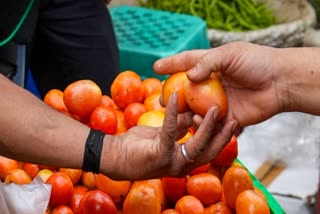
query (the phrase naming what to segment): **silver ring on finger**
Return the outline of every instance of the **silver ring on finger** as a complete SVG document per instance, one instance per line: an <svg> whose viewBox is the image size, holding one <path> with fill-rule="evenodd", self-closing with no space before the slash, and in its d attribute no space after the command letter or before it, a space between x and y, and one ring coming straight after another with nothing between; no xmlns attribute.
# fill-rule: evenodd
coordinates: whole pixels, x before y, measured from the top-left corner
<svg viewBox="0 0 320 214"><path fill-rule="evenodd" d="M185 143L181 144L181 152L186 161L190 163L193 163L194 161L195 160L191 159L187 152L185 147Z"/></svg>

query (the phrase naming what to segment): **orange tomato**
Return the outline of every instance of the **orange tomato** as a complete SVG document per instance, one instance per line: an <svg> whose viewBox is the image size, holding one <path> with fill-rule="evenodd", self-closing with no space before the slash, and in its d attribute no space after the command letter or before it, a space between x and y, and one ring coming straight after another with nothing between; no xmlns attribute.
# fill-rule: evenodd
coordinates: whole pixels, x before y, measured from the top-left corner
<svg viewBox="0 0 320 214"><path fill-rule="evenodd" d="M149 95L144 101L144 103L143 103L147 110L147 111L151 111L152 110L165 112L166 108L163 107L160 103L160 99L161 93L156 93Z"/></svg>
<svg viewBox="0 0 320 214"><path fill-rule="evenodd" d="M181 214L179 212L174 209L168 209L164 210L161 214Z"/></svg>
<svg viewBox="0 0 320 214"><path fill-rule="evenodd" d="M181 144L186 142L189 138L193 136L193 134L189 131L188 131L185 136L184 136L176 142L180 144Z"/></svg>
<svg viewBox="0 0 320 214"><path fill-rule="evenodd" d="M112 135L116 133L117 129L117 117L113 109L101 106L97 106L93 111L90 116L89 123L89 127L93 128L94 129L99 130L107 134L108 134Z"/></svg>
<svg viewBox="0 0 320 214"><path fill-rule="evenodd" d="M141 103L140 103L135 102L130 104L125 108L124 113L125 118L126 126L128 129L132 127L137 125L138 120L141 115L147 111L146 107Z"/></svg>
<svg viewBox="0 0 320 214"><path fill-rule="evenodd" d="M170 202L176 202L182 197L187 194L187 188L186 186L188 179L185 175L184 177L164 177L160 180L162 180L163 189L166 197Z"/></svg>
<svg viewBox="0 0 320 214"><path fill-rule="evenodd" d="M270 210L266 201L256 192L253 190L249 189L241 192L236 199L235 208L237 214L270 214Z"/></svg>
<svg viewBox="0 0 320 214"><path fill-rule="evenodd" d="M19 168L19 164L18 161L13 159L4 157L5 156L0 156L0 178L3 182L4 181L6 177L11 171Z"/></svg>
<svg viewBox="0 0 320 214"><path fill-rule="evenodd" d="M6 177L4 181L7 185L9 183L22 184L28 184L32 182L32 179L28 173L22 169L18 168L20 169L15 169L11 171L10 172Z"/></svg>
<svg viewBox="0 0 320 214"><path fill-rule="evenodd" d="M211 205L205 208L205 212L202 214L233 214L232 210L223 202L218 202L216 203Z"/></svg>
<svg viewBox="0 0 320 214"><path fill-rule="evenodd" d="M109 108L117 109L118 108L110 96L106 95L102 95L101 106L103 106Z"/></svg>
<svg viewBox="0 0 320 214"><path fill-rule="evenodd" d="M87 187L90 190L96 189L96 185L95 180L94 173L90 172L83 171L81 179L83 185Z"/></svg>
<svg viewBox="0 0 320 214"><path fill-rule="evenodd" d="M213 166L214 165L221 166L228 166L232 164L234 162L238 155L238 145L237 138L234 134L230 141L219 153L212 161Z"/></svg>
<svg viewBox="0 0 320 214"><path fill-rule="evenodd" d="M86 193L86 195L81 199L80 204L81 214L101 214L105 213L112 214L117 214L117 208L111 197L107 194L99 190L91 190Z"/></svg>
<svg viewBox="0 0 320 214"><path fill-rule="evenodd" d="M147 111L140 116L138 120L137 125L141 125L153 127L161 127L163 124L165 115L164 112L160 111Z"/></svg>
<svg viewBox="0 0 320 214"><path fill-rule="evenodd" d="M99 105L101 104L102 98L102 92L100 88L97 84L90 80L78 80L68 85L65 89L63 93L63 100L69 112L80 117L80 118L84 118L87 119L90 115L93 110Z"/></svg>
<svg viewBox="0 0 320 214"><path fill-rule="evenodd" d="M222 183L223 189L224 198L228 206L229 206L234 209L235 207L236 200L239 194L244 191L249 189L253 190L254 189L253 182L249 174L245 168L238 166L230 166L226 171L224 175Z"/></svg>
<svg viewBox="0 0 320 214"><path fill-rule="evenodd" d="M144 213L161 214L161 200L155 188L152 184L148 183L142 183L144 184L137 185L133 185L130 190L124 201L123 206L123 214L139 214Z"/></svg>
<svg viewBox="0 0 320 214"><path fill-rule="evenodd" d="M186 102L190 108L193 112L200 115L204 117L208 109L212 106L219 106L220 108L218 119L222 119L226 115L227 109L227 98L223 87L215 74L216 73L212 73L209 79L202 82L197 83L191 82L188 78L184 83L183 89Z"/></svg>
<svg viewBox="0 0 320 214"><path fill-rule="evenodd" d="M56 207L51 211L51 214L74 214L70 207L69 207L65 205L60 205Z"/></svg>
<svg viewBox="0 0 320 214"><path fill-rule="evenodd" d="M68 112L68 110L63 100L63 91L62 91L58 89L50 89L45 95L44 99L43 99L45 103L54 109L60 112Z"/></svg>
<svg viewBox="0 0 320 214"><path fill-rule="evenodd" d="M125 117L123 110L118 109L114 109L114 111L117 117L117 130L115 134L116 135L118 135L127 131L127 129L128 129L126 124Z"/></svg>
<svg viewBox="0 0 320 214"><path fill-rule="evenodd" d="M220 199L222 190L222 186L220 181L219 178L214 175L207 172L206 173L202 173L194 175L189 177L189 179L187 183L187 189L189 194L194 196L198 198L204 205L208 205L212 204L216 202Z"/></svg>
<svg viewBox="0 0 320 214"><path fill-rule="evenodd" d="M196 168L189 172L190 177L191 176L196 174L205 173L209 172L210 164L211 163L206 163L208 164L205 164Z"/></svg>
<svg viewBox="0 0 320 214"><path fill-rule="evenodd" d="M175 92L177 92L178 112L179 113L185 112L185 111L189 110L189 107L185 98L184 91L184 87L183 89L184 84L187 80L187 77L185 72L178 72L169 76L165 81L162 87L162 95L163 105L166 107L168 103L170 96Z"/></svg>
<svg viewBox="0 0 320 214"><path fill-rule="evenodd" d="M130 189L131 185L131 181L119 181L113 180L110 178L102 174L94 174L94 175L96 186L97 189L109 195L115 203L119 203L122 202L128 193Z"/></svg>
<svg viewBox="0 0 320 214"><path fill-rule="evenodd" d="M143 83L144 91L144 100L151 95L155 93L161 93L162 87L162 83L159 79L150 77L145 79L144 78L142 85Z"/></svg>
<svg viewBox="0 0 320 214"><path fill-rule="evenodd" d="M73 193L69 203L68 205L74 214L80 214L80 204L82 197L84 197L88 191L88 188L83 185L75 185L73 189Z"/></svg>
<svg viewBox="0 0 320 214"><path fill-rule="evenodd" d="M35 176L36 177L40 170L40 168L38 164L36 164L24 162L21 168L22 169L28 173L32 180Z"/></svg>
<svg viewBox="0 0 320 214"><path fill-rule="evenodd" d="M175 210L176 210L181 214L196 214L203 213L204 211L204 207L200 200L194 196L190 195L185 195L176 202L175 206Z"/></svg>
<svg viewBox="0 0 320 214"><path fill-rule="evenodd" d="M55 172L47 179L46 183L51 185L51 192L50 196L49 205L53 207L60 205L64 205L68 204L71 199L73 192L73 185L71 180L68 175L62 172Z"/></svg>
<svg viewBox="0 0 320 214"><path fill-rule="evenodd" d="M139 102L139 103L143 102L144 96L144 88L142 83L142 79L140 77L136 72L127 70L129 71L124 71L118 74L111 84L111 97L116 105L121 109L124 110L130 103Z"/></svg>
<svg viewBox="0 0 320 214"><path fill-rule="evenodd" d="M254 187L254 191L260 195L266 202L267 200L267 199L265 195L262 190L256 187Z"/></svg>
<svg viewBox="0 0 320 214"><path fill-rule="evenodd" d="M63 172L69 176L74 186L80 181L82 175L82 171L81 169L65 168L59 168L58 170L59 172Z"/></svg>

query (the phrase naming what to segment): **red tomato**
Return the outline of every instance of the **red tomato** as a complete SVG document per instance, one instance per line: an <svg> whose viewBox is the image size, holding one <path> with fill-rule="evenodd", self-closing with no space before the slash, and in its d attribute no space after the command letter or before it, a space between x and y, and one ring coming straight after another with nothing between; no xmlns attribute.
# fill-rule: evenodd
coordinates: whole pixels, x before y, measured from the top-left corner
<svg viewBox="0 0 320 214"><path fill-rule="evenodd" d="M100 130L105 133L108 134L112 135L116 133L117 129L117 117L113 109L101 106L97 106L90 115L89 126L94 129Z"/></svg>
<svg viewBox="0 0 320 214"><path fill-rule="evenodd" d="M106 214L104 213L113 214L117 214L117 209L115 204L110 196L103 192L99 190L92 190L88 192L87 192L86 196L82 198L81 202L81 213L84 214Z"/></svg>
<svg viewBox="0 0 320 214"><path fill-rule="evenodd" d="M23 163L22 168L22 169L28 173L32 180L35 176L36 177L40 170L40 168L38 164L26 163L27 162Z"/></svg>
<svg viewBox="0 0 320 214"><path fill-rule="evenodd" d="M88 188L82 185L78 185L74 187L73 192L71 199L69 203L69 207L70 207L74 214L80 214L80 205L81 199L85 196L88 191Z"/></svg>
<svg viewBox="0 0 320 214"><path fill-rule="evenodd" d="M189 176L190 174L191 176L197 174L204 173L208 172L210 167L210 163L206 163L208 164L205 164L196 168L189 172Z"/></svg>
<svg viewBox="0 0 320 214"><path fill-rule="evenodd" d="M177 201L182 197L187 194L187 187L186 185L188 180L186 176L184 177L164 177L161 179L162 181L164 192L167 199L172 202L176 202Z"/></svg>
<svg viewBox="0 0 320 214"><path fill-rule="evenodd" d="M51 193L50 198L49 205L53 207L60 205L64 205L68 204L72 196L73 192L73 185L71 180L68 175L62 172L55 172L47 179L46 183L51 184Z"/></svg>
<svg viewBox="0 0 320 214"><path fill-rule="evenodd" d="M124 113L125 118L126 126L128 129L132 127L137 125L138 120L141 115L147 111L146 106L145 108L144 104L135 102L130 104L125 108Z"/></svg>
<svg viewBox="0 0 320 214"><path fill-rule="evenodd" d="M228 166L234 162L238 155L238 145L237 138L234 134L230 141L220 152L212 161L212 164L218 166Z"/></svg>
<svg viewBox="0 0 320 214"><path fill-rule="evenodd" d="M64 205L60 205L56 207L52 210L50 214L74 214L73 212L68 206Z"/></svg>
<svg viewBox="0 0 320 214"><path fill-rule="evenodd" d="M185 81L183 89L186 101L191 110L196 113L204 117L208 109L212 106L219 106L220 108L218 119L222 119L226 115L227 109L227 98L223 87L215 74L216 73L212 73L209 79L202 82L196 83L192 82L188 79Z"/></svg>

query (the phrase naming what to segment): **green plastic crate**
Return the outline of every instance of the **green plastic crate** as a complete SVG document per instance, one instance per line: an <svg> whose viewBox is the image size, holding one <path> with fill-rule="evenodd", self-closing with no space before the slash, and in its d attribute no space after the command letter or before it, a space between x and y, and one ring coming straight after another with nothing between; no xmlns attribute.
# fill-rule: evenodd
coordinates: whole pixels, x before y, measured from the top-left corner
<svg viewBox="0 0 320 214"><path fill-rule="evenodd" d="M264 194L266 197L271 213L272 214L284 214L286 213L280 205L272 195L265 187L245 166L238 158L236 161L236 162L240 163L242 166L246 168L250 175L253 181L255 187L259 188Z"/></svg>
<svg viewBox="0 0 320 214"><path fill-rule="evenodd" d="M207 28L206 24L201 18L193 16L174 13L158 10L149 9L135 6L122 5L109 8L112 19L119 48L120 56L120 67L121 71L128 70L132 70L138 73L142 78L153 77L164 80L167 76L158 76L153 70L153 65L155 61L161 58L175 54L185 50L210 48L210 44L207 35Z"/></svg>

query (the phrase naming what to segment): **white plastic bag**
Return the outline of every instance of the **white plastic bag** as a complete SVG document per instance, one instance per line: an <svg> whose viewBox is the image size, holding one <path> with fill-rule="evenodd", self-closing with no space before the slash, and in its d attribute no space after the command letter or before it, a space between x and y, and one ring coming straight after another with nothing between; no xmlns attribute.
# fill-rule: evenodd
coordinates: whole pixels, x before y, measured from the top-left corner
<svg viewBox="0 0 320 214"><path fill-rule="evenodd" d="M40 177L35 177L31 184L23 185L18 185L13 183L7 184L0 182L0 213L3 214L44 214L48 205L49 200L51 191L51 185L44 183Z"/></svg>

